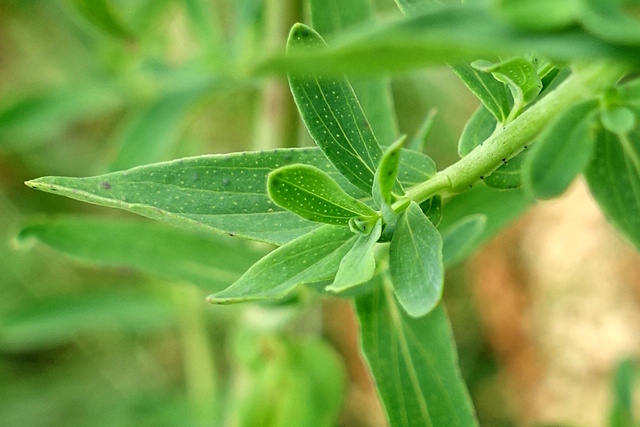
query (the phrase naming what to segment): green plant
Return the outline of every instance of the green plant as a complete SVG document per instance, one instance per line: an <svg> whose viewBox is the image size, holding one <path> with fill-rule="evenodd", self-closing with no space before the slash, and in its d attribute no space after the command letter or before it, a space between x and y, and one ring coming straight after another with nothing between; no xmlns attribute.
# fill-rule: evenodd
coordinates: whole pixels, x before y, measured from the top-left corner
<svg viewBox="0 0 640 427"><path fill-rule="evenodd" d="M91 262L126 265L162 276L198 284L213 292L208 301L215 304L256 302L286 307L310 307L328 295L354 300L360 326L361 344L391 425L469 426L478 422L458 368L456 350L442 298L445 268L461 261L537 200L559 196L581 172L607 218L639 250L640 244L640 81L637 77L640 54L640 26L632 14L639 10L635 1L587 0L542 2L536 0L488 1L395 1L405 15L375 24L368 0L330 1L310 0L311 26L295 24L289 34L286 51L244 56L225 45L198 6L201 2L187 2L198 30L216 53L183 70L190 84L166 95L140 115L137 131L125 138L109 173L87 178L45 177L26 182L32 188L103 206L125 210L178 227L169 229L153 224L138 225L122 220L52 220L32 223L21 229L20 238L33 237L59 250ZM253 85L257 78L286 74L299 114L317 147L272 149L270 142L247 152L200 156L139 166L159 153L176 112L190 107L204 92ZM318 343L244 333L235 338L236 355L253 377L256 390L240 403L238 425L333 425L340 410L343 369L331 351ZM458 148L461 159L439 171L423 150L434 116L414 138L398 137L386 74L443 63L450 66L482 103L463 129ZM74 1L78 12L102 31L126 40L135 36L105 2ZM214 232L269 244L253 245L210 236ZM287 390L273 406L261 401L261 395ZM313 367L322 366L330 373L322 379ZM260 357L259 351L273 355L268 364ZM170 83L176 71L164 70Z"/></svg>

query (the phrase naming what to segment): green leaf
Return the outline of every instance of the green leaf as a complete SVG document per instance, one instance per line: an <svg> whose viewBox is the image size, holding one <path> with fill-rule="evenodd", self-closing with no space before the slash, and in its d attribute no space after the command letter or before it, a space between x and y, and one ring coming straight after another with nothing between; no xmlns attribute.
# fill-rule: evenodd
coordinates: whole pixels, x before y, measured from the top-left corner
<svg viewBox="0 0 640 427"><path fill-rule="evenodd" d="M526 150L506 161L488 176L484 180L485 184L490 187L502 190L510 190L520 188L522 183L522 166L528 154Z"/></svg>
<svg viewBox="0 0 640 427"><path fill-rule="evenodd" d="M602 129L597 134L594 153L586 170L585 175L591 192L607 218L617 229L623 233L636 248L640 250L640 130L636 129L626 135L617 135Z"/></svg>
<svg viewBox="0 0 640 427"><path fill-rule="evenodd" d="M451 226L442 234L443 246L443 262L446 267L453 266L468 256L476 247L476 242L481 236L487 225L487 217L482 214L473 214L463 218Z"/></svg>
<svg viewBox="0 0 640 427"><path fill-rule="evenodd" d="M486 72L481 71L471 65L465 64L459 64L452 67L453 70L465 84L480 100L484 106L499 122L504 123L509 115L510 107L510 99L505 85Z"/></svg>
<svg viewBox="0 0 640 427"><path fill-rule="evenodd" d="M455 344L448 319L442 303L435 307L428 315L418 318L409 317L396 303L388 286L383 283L381 276L376 276L374 292L355 299L360 324L363 351L370 367L391 425L395 427L426 426L468 427L477 425L472 404L458 368Z"/></svg>
<svg viewBox="0 0 640 427"><path fill-rule="evenodd" d="M437 113L437 109L432 108L428 113L414 136L407 144L407 148L414 151L423 152L425 148L427 141L433 127Z"/></svg>
<svg viewBox="0 0 640 427"><path fill-rule="evenodd" d="M471 253L520 216L532 205L533 201L520 189L509 191L502 191L490 188L483 185L477 185L465 192L457 195L450 199L445 206L447 214L443 216L438 228L443 236L447 234L463 220L472 214L480 214L486 217L486 226L477 239L472 239L472 244L465 252Z"/></svg>
<svg viewBox="0 0 640 427"><path fill-rule="evenodd" d="M442 295L444 276L444 269L442 257L442 240L441 236L416 203L412 202L399 218L392 238L389 253L390 272L394 287L394 291L400 303L409 315L413 317L419 317L428 313L436 306Z"/></svg>
<svg viewBox="0 0 640 427"><path fill-rule="evenodd" d="M352 218L363 217L373 217L378 214L367 205L350 196L327 174L314 166L296 164L277 169L269 174L268 181L268 194L274 203L310 221L347 226Z"/></svg>
<svg viewBox="0 0 640 427"><path fill-rule="evenodd" d="M396 180L398 173L398 169L400 162L401 150L407 137L403 136L387 149L381 160L379 165L376 170L374 178L372 193L375 203L379 206L385 206L389 207L393 201L393 196L392 192L397 184L396 191L402 191Z"/></svg>
<svg viewBox="0 0 640 427"><path fill-rule="evenodd" d="M190 282L208 290L222 290L238 279L252 264L267 253L239 240L201 233L196 233L167 226L159 223L150 222L74 217L67 217L53 220L32 222L21 229L17 239L22 242L33 239L78 260L108 266L129 267L170 279Z"/></svg>
<svg viewBox="0 0 640 427"><path fill-rule="evenodd" d="M439 196L435 196L420 204L421 209L427 217L432 224L437 227L442 219L443 215L443 206L442 197L438 195Z"/></svg>
<svg viewBox="0 0 640 427"><path fill-rule="evenodd" d="M325 288L326 290L334 292L341 292L355 286L363 283L369 280L374 276L375 268L374 246L380 237L382 228L380 219L368 235L359 235L353 246L341 261L333 283Z"/></svg>
<svg viewBox="0 0 640 427"><path fill-rule="evenodd" d="M394 141L398 133L389 79L380 77L360 78L350 82L374 133L382 145L388 145ZM374 16L370 0L310 0L309 3L311 15L312 27L326 38L346 30L367 24L375 23Z"/></svg>
<svg viewBox="0 0 640 427"><path fill-rule="evenodd" d="M531 103L539 94L543 86L536 69L528 60L520 57L515 57L495 64L485 61L476 61L470 65L475 68L486 73L491 73L495 79L507 85L510 91L514 101L513 109L518 112L527 104Z"/></svg>
<svg viewBox="0 0 640 427"><path fill-rule="evenodd" d="M143 166L120 172L86 178L45 177L30 181L26 184L40 190L95 204L121 209L184 228L212 230L276 244L283 244L314 229L319 226L273 204L267 193L267 176L271 171L286 165L300 163L315 166L326 172L352 197L364 197L369 196L352 185L330 164L318 148L307 148L217 155L209 155ZM432 160L419 153L404 150L401 156L401 169L406 172L399 175L409 187L416 182L421 182L436 171Z"/></svg>
<svg viewBox="0 0 640 427"><path fill-rule="evenodd" d="M68 343L82 334L90 334L114 331L135 331L142 332L163 329L175 322L175 307L167 296L152 290L119 290L115 287L111 287L107 290L96 290L88 289L79 294L50 296L42 300L35 300L17 306L0 318L0 348L10 351L31 351L44 349Z"/></svg>
<svg viewBox="0 0 640 427"><path fill-rule="evenodd" d="M602 59L626 60L640 56L640 47L606 42L576 26L553 34L553 43L548 33L519 30L496 16L490 2L479 1L454 7L434 8L402 19L390 20L381 25L355 29L344 33L339 43L335 43L328 47L318 46L306 50L274 55L260 60L254 64L251 71L254 76L289 73L297 75L307 73L340 76L346 73L365 75L405 71L436 64L464 62L476 58L483 58L521 56L531 52L555 62Z"/></svg>
<svg viewBox="0 0 640 427"><path fill-rule="evenodd" d="M318 149L288 149L265 152L240 153L225 155L210 155L154 164L88 178L43 177L26 183L31 187L87 202L125 210L181 227L213 230L277 244L285 243L314 229L317 225L278 207L269 198L267 192L267 175L272 171L287 164L302 163L321 167L351 195L362 196L362 192L348 183L328 162Z"/></svg>
<svg viewBox="0 0 640 427"><path fill-rule="evenodd" d="M486 107L480 106L473 114L463 129L458 144L458 153L460 157L464 157L470 153L473 149L482 144L485 140L489 138L496 129L497 125L497 120Z"/></svg>
<svg viewBox="0 0 640 427"><path fill-rule="evenodd" d="M373 182L375 170L382 156L382 150L375 137L349 82L345 79L334 79L309 75L289 75L289 82L294 98L306 127L316 143L340 172L355 185L366 192L370 192ZM296 24L291 31L288 42L288 50L295 52L311 50L315 47L324 45L322 38L310 28L301 24Z"/></svg>
<svg viewBox="0 0 640 427"><path fill-rule="evenodd" d="M623 106L616 106L604 109L601 112L601 122L605 129L613 133L621 134L625 134L633 130L636 126L637 122L636 117L632 110Z"/></svg>
<svg viewBox="0 0 640 427"><path fill-rule="evenodd" d="M499 14L511 23L523 29L542 31L546 31L555 30L568 27L573 23L577 11L575 6L577 2L570 0L500 0L497 5Z"/></svg>
<svg viewBox="0 0 640 427"><path fill-rule="evenodd" d="M333 279L339 268L340 262L354 244L357 238L349 228L331 225L325 225L278 248L253 265L241 278L224 291L211 295L208 299L211 303L228 304L257 300L282 298L292 291L299 285Z"/></svg>
<svg viewBox="0 0 640 427"><path fill-rule="evenodd" d="M636 362L632 359L624 359L618 366L614 374L613 383L613 389L614 399L611 411L609 415L610 423L610 427L626 427L634 425L634 400L633 396L634 386L634 381L637 374L637 367Z"/></svg>
<svg viewBox="0 0 640 427"><path fill-rule="evenodd" d="M640 20L624 12L623 7L624 1L618 0L583 0L578 2L579 8L578 20L587 30L602 39L627 45L636 45L640 44Z"/></svg>
<svg viewBox="0 0 640 427"><path fill-rule="evenodd" d="M134 35L115 10L110 1L106 0L69 0L75 9L89 22L94 26L105 33L114 37L122 39L132 39Z"/></svg>
<svg viewBox="0 0 640 427"><path fill-rule="evenodd" d="M526 188L531 194L540 199L546 199L556 197L563 193L578 174L584 170L591 158L596 138L597 126L595 122L594 110L597 106L597 102L586 102L575 106L566 111L544 130L528 154L523 167L523 175Z"/></svg>

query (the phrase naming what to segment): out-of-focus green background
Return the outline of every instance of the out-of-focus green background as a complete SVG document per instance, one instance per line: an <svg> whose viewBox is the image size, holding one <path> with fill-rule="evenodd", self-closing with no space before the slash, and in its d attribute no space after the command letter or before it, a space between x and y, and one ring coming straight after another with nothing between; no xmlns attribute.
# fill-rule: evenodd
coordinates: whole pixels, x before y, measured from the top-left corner
<svg viewBox="0 0 640 427"><path fill-rule="evenodd" d="M291 102L286 87L272 80L243 81L229 65L283 46L290 21L306 19L306 5L287 0L118 0L95 3L111 6L111 14L96 15L86 9L91 0L5 0L0 3L0 426L148 425L256 425L246 416L264 396L252 396L248 388L257 387L254 349L311 348L326 356L318 369L343 369L347 362L333 361L339 339L323 330L314 306L291 314L284 308L211 307L204 302L205 290L123 268L101 268L72 260L42 245L15 239L20 228L35 218L80 215L131 219L129 215L30 190L22 182L44 175L87 176L185 156L263 148L280 144L273 121L282 120L295 126L286 145L311 144L294 111L272 104L273 98ZM480 319L470 277L483 272L461 266L449 272L446 295L459 347L461 365L483 426L519 425L518 403L509 387L508 373L499 367L506 357L492 338L503 336ZM436 69L395 76L392 83L400 132L412 135L433 107L439 112L426 149L440 167L455 161L457 136L478 103L447 69ZM342 425L377 425L369 407L345 404ZM308 332L288 334L264 325L288 323L295 329L305 324ZM397 13L392 0L375 2L381 15ZM289 360L277 369L293 371L312 362L301 356L297 365ZM288 15L273 17L272 10L286 10ZM312 336L310 344L299 336Z"/></svg>

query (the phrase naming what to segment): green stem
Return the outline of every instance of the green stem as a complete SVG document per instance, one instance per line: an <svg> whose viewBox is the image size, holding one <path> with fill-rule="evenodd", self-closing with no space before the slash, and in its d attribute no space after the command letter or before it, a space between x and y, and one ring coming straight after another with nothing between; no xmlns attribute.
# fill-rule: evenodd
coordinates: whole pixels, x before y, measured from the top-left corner
<svg viewBox="0 0 640 427"><path fill-rule="evenodd" d="M573 104L595 96L618 81L628 68L618 64L600 63L587 66L575 71L573 75L542 99L500 130L496 132L465 157L443 170L437 173L435 177L411 188L406 192L409 198L420 203L438 194L462 192L483 177L488 175L509 159L517 154L538 135L549 122Z"/></svg>

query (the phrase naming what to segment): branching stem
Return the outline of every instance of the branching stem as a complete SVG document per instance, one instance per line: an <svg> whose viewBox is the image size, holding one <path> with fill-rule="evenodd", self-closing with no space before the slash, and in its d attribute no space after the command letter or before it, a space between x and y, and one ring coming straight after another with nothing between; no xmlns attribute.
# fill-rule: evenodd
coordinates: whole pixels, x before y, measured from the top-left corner
<svg viewBox="0 0 640 427"><path fill-rule="evenodd" d="M467 189L479 180L481 176L486 176L524 149L543 129L550 121L574 103L596 96L608 87L616 83L624 74L628 67L619 64L605 63L597 63L575 69L573 74L553 91L544 97L514 120L496 132L465 157L436 174L434 178L408 189L407 196L416 202L420 203L438 194L458 193Z"/></svg>

